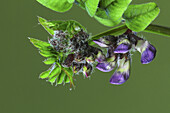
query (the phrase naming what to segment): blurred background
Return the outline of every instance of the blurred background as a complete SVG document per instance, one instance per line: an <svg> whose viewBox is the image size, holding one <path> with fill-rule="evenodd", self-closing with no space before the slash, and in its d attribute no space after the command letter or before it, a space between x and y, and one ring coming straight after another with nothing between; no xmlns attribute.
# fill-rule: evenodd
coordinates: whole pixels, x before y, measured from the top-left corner
<svg viewBox="0 0 170 113"><path fill-rule="evenodd" d="M38 52L36 48L30 43L27 37L31 37L46 41L49 35L39 24L38 26L37 16L40 16L49 20L76 20L86 27L88 31L94 35L109 29L109 28L102 25L92 18L82 9L74 5L72 9L65 13L57 13L42 6L34 0L10 0L6 1L1 1L0 8L1 15L0 20L1 24L0 29L1 38L0 45L1 54L0 58L1 62L0 81L0 113L112 113L170 113L170 43L170 37L166 37L147 33L140 33L156 47L157 53L155 60L147 65L142 65L140 62L140 54L137 52L133 54L131 75L128 81L122 85L116 86L109 83L109 80L113 73L114 72L105 73L95 70L90 79L84 79L83 76L76 76L76 89L71 91L69 89L69 84L64 85L52 86L44 80L38 78L40 73L50 67L42 63L44 59ZM170 27L170 6L169 8L170 1L166 0L133 0L133 3L144 3L152 1L157 3L161 10L161 12L157 19L152 23L162 25Z"/></svg>

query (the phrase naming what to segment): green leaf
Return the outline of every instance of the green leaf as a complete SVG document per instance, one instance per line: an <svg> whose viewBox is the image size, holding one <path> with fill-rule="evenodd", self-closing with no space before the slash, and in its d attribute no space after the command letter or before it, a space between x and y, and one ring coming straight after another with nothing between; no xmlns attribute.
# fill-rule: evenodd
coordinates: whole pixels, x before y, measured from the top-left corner
<svg viewBox="0 0 170 113"><path fill-rule="evenodd" d="M125 12L123 16L123 17L125 20L127 27L132 30L138 32L142 31L157 17L160 11L159 7L153 2L151 2L149 3L137 5L130 5Z"/></svg>
<svg viewBox="0 0 170 113"><path fill-rule="evenodd" d="M62 84L64 81L65 83L64 78L67 77L64 71L62 71L58 77L57 80L57 84Z"/></svg>
<svg viewBox="0 0 170 113"><path fill-rule="evenodd" d="M52 57L57 55L55 54L54 54L50 51L41 50L39 53L43 56L46 57Z"/></svg>
<svg viewBox="0 0 170 113"><path fill-rule="evenodd" d="M74 86L73 79L73 72L71 68L62 68L62 70L66 73L67 77L65 79L65 83L69 83L69 82L71 83L69 84Z"/></svg>
<svg viewBox="0 0 170 113"><path fill-rule="evenodd" d="M115 0L115 1L111 3L107 8L106 6L106 10L108 14L108 15L112 21L113 21L119 24L121 22L123 13L124 13L128 6L131 2L133 0Z"/></svg>
<svg viewBox="0 0 170 113"><path fill-rule="evenodd" d="M51 78L56 75L57 75L58 77L61 72L61 68L60 64L56 64L52 67L51 72L48 77Z"/></svg>
<svg viewBox="0 0 170 113"><path fill-rule="evenodd" d="M95 14L97 10L98 6L100 0L86 0L85 5L87 11L90 16L93 17Z"/></svg>
<svg viewBox="0 0 170 113"><path fill-rule="evenodd" d="M76 0L75 3L77 5L83 9L85 10L85 1L87 0Z"/></svg>
<svg viewBox="0 0 170 113"><path fill-rule="evenodd" d="M51 57L49 58L48 58L44 61L43 62L48 65L51 64L55 63L56 58Z"/></svg>
<svg viewBox="0 0 170 113"><path fill-rule="evenodd" d="M97 21L104 25L112 27L113 26L117 25L119 22L120 21L116 22L112 21L108 16L105 10L98 8L98 9L95 16L94 17Z"/></svg>
<svg viewBox="0 0 170 113"><path fill-rule="evenodd" d="M68 76L65 76L64 82L66 83L70 83L70 80Z"/></svg>
<svg viewBox="0 0 170 113"><path fill-rule="evenodd" d="M70 3L74 3L75 0L66 0Z"/></svg>
<svg viewBox="0 0 170 113"><path fill-rule="evenodd" d="M100 0L100 8L104 8L108 7L111 3L115 1L116 0Z"/></svg>
<svg viewBox="0 0 170 113"><path fill-rule="evenodd" d="M56 75L48 79L50 80L48 80L51 84L52 86L53 84L56 80L59 75L59 74Z"/></svg>
<svg viewBox="0 0 170 113"><path fill-rule="evenodd" d="M81 24L76 21L72 20L66 21L48 21L40 17L39 16L39 21L42 26L52 35L54 35L54 31L56 30L60 30L68 32L68 35L72 35L78 32L78 28L79 30L82 29L85 31L87 30L81 25Z"/></svg>
<svg viewBox="0 0 170 113"><path fill-rule="evenodd" d="M95 19L99 21L101 23L107 26L111 26L110 27L117 25L121 22L122 16L124 12L127 8L131 1L132 0L103 0L101 1L100 2L100 7L102 8L98 8L98 9L94 17L95 17Z"/></svg>
<svg viewBox="0 0 170 113"><path fill-rule="evenodd" d="M44 79L48 77L50 73L50 70L48 70L46 71L41 73L39 77L39 78Z"/></svg>
<svg viewBox="0 0 170 113"><path fill-rule="evenodd" d="M74 0L38 0L36 1L48 8L55 11L60 12L64 12L70 10L68 9L72 9L71 8L73 4L74 3L70 3L67 1L71 1L70 2Z"/></svg>
<svg viewBox="0 0 170 113"><path fill-rule="evenodd" d="M43 50L49 50L50 48L50 44L47 42L42 41L37 39L31 38L29 38L31 43L36 47Z"/></svg>
<svg viewBox="0 0 170 113"><path fill-rule="evenodd" d="M54 32L51 28L50 30L48 23L47 25L47 20L43 19L45 18L39 17L38 16L38 20L39 22L49 34L54 35Z"/></svg>

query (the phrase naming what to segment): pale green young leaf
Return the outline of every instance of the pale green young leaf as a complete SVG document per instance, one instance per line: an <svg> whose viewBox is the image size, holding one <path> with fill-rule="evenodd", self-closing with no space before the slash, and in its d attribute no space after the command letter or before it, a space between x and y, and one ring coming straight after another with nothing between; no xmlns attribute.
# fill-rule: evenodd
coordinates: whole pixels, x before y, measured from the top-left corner
<svg viewBox="0 0 170 113"><path fill-rule="evenodd" d="M47 42L42 41L37 39L31 38L29 38L30 42L36 47L40 49L49 50L50 50L50 44Z"/></svg>
<svg viewBox="0 0 170 113"><path fill-rule="evenodd" d="M38 2L44 6L52 10L59 12L65 12L69 10L69 8L70 10L73 4L73 2L71 3L68 2L68 0L37 0L37 2ZM69 0L70 2L74 0Z"/></svg>
<svg viewBox="0 0 170 113"><path fill-rule="evenodd" d="M97 10L98 6L100 0L86 0L85 5L87 11L90 16L93 17L95 14Z"/></svg>
<svg viewBox="0 0 170 113"><path fill-rule="evenodd" d="M73 72L71 68L62 68L62 69L66 74L67 77L65 79L65 83L66 83L70 82L71 83L69 84L74 86L73 77Z"/></svg>
<svg viewBox="0 0 170 113"><path fill-rule="evenodd" d="M64 81L66 83L70 83L70 79L66 74Z"/></svg>
<svg viewBox="0 0 170 113"><path fill-rule="evenodd" d="M56 58L51 57L49 58L48 58L45 60L43 62L48 65L51 64L55 63L56 59Z"/></svg>
<svg viewBox="0 0 170 113"><path fill-rule="evenodd" d="M58 75L58 77L61 72L61 65L59 64L55 64L54 67L52 67L51 71L48 77L51 78L56 75Z"/></svg>
<svg viewBox="0 0 170 113"><path fill-rule="evenodd" d="M160 11L159 7L155 4L157 3L151 2L150 3L135 5L130 5L125 12L123 16L123 17L125 20L127 27L132 30L138 32L142 31L157 17Z"/></svg>
<svg viewBox="0 0 170 113"><path fill-rule="evenodd" d="M44 79L48 77L50 73L50 70L49 70L42 72L39 77L39 78Z"/></svg>
<svg viewBox="0 0 170 113"><path fill-rule="evenodd" d="M66 73L63 71L61 71L61 72L57 79L57 84L62 84L64 81L65 83L64 78L66 77Z"/></svg>
<svg viewBox="0 0 170 113"><path fill-rule="evenodd" d="M54 30L50 29L49 26L51 25L47 24L47 20L43 19L45 18L39 17L38 16L38 20L39 22L50 35L54 35Z"/></svg>
<svg viewBox="0 0 170 113"><path fill-rule="evenodd" d="M59 75L60 74L56 74L56 75L48 79L49 82L53 85L53 84L56 80Z"/></svg>
<svg viewBox="0 0 170 113"><path fill-rule="evenodd" d="M67 35L72 35L77 32L77 29L81 30L82 28L85 32L86 31L85 27L84 27L79 23L78 22L73 20L65 21L48 21L40 17L39 16L39 21L42 26L52 35L54 35L54 31L57 30L61 30L65 32L65 31L69 34Z"/></svg>
<svg viewBox="0 0 170 113"><path fill-rule="evenodd" d="M42 50L39 52L42 56L47 57L52 57L57 55L53 53L50 51Z"/></svg>

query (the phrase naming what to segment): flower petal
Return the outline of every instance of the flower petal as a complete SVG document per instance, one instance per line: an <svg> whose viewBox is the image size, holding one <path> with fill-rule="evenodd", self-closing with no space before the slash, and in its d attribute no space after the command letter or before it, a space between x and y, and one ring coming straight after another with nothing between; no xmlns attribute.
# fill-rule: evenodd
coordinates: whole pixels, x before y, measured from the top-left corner
<svg viewBox="0 0 170 113"><path fill-rule="evenodd" d="M110 81L111 84L119 85L122 84L128 80L130 74L129 71L125 73L121 73L120 71L116 72L115 72L111 78Z"/></svg>
<svg viewBox="0 0 170 113"><path fill-rule="evenodd" d="M93 40L93 42L94 42L100 46L101 47L107 47L109 46L99 40Z"/></svg>
<svg viewBox="0 0 170 113"><path fill-rule="evenodd" d="M147 64L151 62L155 57L156 55L156 51L155 47L148 42L149 41L143 40L138 40L137 44L135 48L141 53L141 63L143 64Z"/></svg>
<svg viewBox="0 0 170 113"><path fill-rule="evenodd" d="M127 81L130 75L130 53L128 54L121 59L118 60L118 68L112 76L110 80L110 83L113 84L119 85Z"/></svg>
<svg viewBox="0 0 170 113"><path fill-rule="evenodd" d="M115 66L116 63L114 62L108 62L110 63L106 62L108 63L98 63L96 66L97 69L104 72L109 72L113 70Z"/></svg>
<svg viewBox="0 0 170 113"><path fill-rule="evenodd" d="M118 45L116 49L115 48L114 53L126 53L131 49L131 45L129 44L123 43L119 45Z"/></svg>
<svg viewBox="0 0 170 113"><path fill-rule="evenodd" d="M150 44L149 44L146 49L142 52L141 59L141 63L144 64L148 64L149 63L155 58L156 54L156 50L154 46Z"/></svg>

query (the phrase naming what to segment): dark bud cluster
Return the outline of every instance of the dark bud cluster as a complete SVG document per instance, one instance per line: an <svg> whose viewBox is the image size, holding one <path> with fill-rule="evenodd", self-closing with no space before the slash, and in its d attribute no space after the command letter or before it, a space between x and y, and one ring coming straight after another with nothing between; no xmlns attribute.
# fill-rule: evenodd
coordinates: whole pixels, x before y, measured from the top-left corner
<svg viewBox="0 0 170 113"><path fill-rule="evenodd" d="M62 52L64 56L65 57L61 63L62 63L62 66L67 67L72 67L74 73L76 74L80 72L82 72L87 78L92 72L93 68L93 64L95 61L102 62L104 59L105 61L105 55L103 55L103 52L98 48L96 48L92 46L88 45L89 35L89 34L82 30L71 37L68 37L67 33L66 33L62 31L55 31L55 34L52 39L49 39L49 42L52 46L57 52Z"/></svg>
<svg viewBox="0 0 170 113"><path fill-rule="evenodd" d="M68 38L66 33L61 30L58 30L53 33L55 33L54 36L50 39L48 39L49 42L52 46L57 52L66 52L67 51L68 43Z"/></svg>

